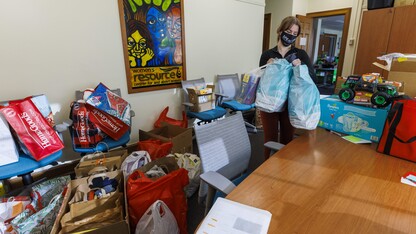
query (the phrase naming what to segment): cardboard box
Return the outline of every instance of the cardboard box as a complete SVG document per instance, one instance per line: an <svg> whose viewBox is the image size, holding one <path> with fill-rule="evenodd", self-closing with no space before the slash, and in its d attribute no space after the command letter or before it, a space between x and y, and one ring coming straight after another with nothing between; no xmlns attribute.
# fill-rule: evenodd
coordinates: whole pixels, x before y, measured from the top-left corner
<svg viewBox="0 0 416 234"><path fill-rule="evenodd" d="M171 141L173 145L172 150L173 153L193 153L192 140L192 128L183 128L178 126L172 125L166 125L161 128L156 128L148 132L139 129L139 140L141 141L151 139L158 139L164 142Z"/></svg>
<svg viewBox="0 0 416 234"><path fill-rule="evenodd" d="M388 113L388 109L377 109L346 103L340 100L335 95L327 98L321 99L320 106L321 104L321 117L318 126L324 128L338 132L344 133L375 142L378 142L381 136L386 118Z"/></svg>
<svg viewBox="0 0 416 234"><path fill-rule="evenodd" d="M416 58L408 58L407 60L403 61L393 60L387 79L388 80L403 82L404 84L404 91L406 95L408 95L412 97L416 97Z"/></svg>
<svg viewBox="0 0 416 234"><path fill-rule="evenodd" d="M188 92L189 102L193 104L194 105L189 108L193 112L201 112L210 110L215 108L215 95L212 91L216 87L213 85L207 85L207 88L203 89L201 93L201 90L190 88L187 89Z"/></svg>
<svg viewBox="0 0 416 234"><path fill-rule="evenodd" d="M415 0L395 0L394 3L394 7L404 6L409 5L414 5L416 3Z"/></svg>

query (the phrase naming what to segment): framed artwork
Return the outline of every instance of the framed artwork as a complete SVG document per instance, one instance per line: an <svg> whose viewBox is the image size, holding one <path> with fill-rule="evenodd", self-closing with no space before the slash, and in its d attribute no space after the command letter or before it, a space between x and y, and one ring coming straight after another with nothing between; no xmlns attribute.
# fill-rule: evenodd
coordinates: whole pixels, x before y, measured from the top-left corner
<svg viewBox="0 0 416 234"><path fill-rule="evenodd" d="M120 18L121 26L126 74L129 93L141 92L181 87L181 80L186 80L185 55L184 21L183 14L183 0L118 0Z"/></svg>

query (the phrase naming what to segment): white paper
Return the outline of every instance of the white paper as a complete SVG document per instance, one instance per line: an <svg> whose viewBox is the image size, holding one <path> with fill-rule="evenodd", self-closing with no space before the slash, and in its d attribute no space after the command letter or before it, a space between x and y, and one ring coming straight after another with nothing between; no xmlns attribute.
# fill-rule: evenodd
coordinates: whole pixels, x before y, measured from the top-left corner
<svg viewBox="0 0 416 234"><path fill-rule="evenodd" d="M301 37L300 40L300 46L306 46L307 42L307 38L305 37Z"/></svg>
<svg viewBox="0 0 416 234"><path fill-rule="evenodd" d="M196 233L199 234L245 234L249 233L254 234L267 234L272 214L268 211L249 206L223 198L218 198L206 217L204 219Z"/></svg>

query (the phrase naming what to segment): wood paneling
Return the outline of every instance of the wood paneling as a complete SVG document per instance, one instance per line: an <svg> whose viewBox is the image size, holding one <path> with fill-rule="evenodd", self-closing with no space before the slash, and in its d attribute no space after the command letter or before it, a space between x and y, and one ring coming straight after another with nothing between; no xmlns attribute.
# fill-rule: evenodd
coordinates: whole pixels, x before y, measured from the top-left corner
<svg viewBox="0 0 416 234"><path fill-rule="evenodd" d="M387 52L390 53L396 52L405 53L416 53L416 5L411 6L399 7L395 9L394 17L390 33L389 43Z"/></svg>
<svg viewBox="0 0 416 234"><path fill-rule="evenodd" d="M381 73L382 69L371 64L376 61L378 56L386 54L388 46L391 25L392 25L394 10L393 8L386 8L384 9L372 10L363 12L362 20L359 39L358 44L356 57L354 69L354 74L362 74L372 72L376 72Z"/></svg>

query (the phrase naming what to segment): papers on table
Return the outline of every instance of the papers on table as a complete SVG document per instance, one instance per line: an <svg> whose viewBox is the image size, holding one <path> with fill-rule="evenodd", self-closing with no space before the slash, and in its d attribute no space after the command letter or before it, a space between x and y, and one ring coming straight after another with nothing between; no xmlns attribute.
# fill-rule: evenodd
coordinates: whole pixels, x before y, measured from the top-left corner
<svg viewBox="0 0 416 234"><path fill-rule="evenodd" d="M364 144L371 143L371 141L356 137L351 135L346 135L348 136L343 136L342 138L353 143L358 144Z"/></svg>
<svg viewBox="0 0 416 234"><path fill-rule="evenodd" d="M414 172L409 172L407 173L401 177L401 183L403 183L408 185L415 186L416 188L416 173Z"/></svg>
<svg viewBox="0 0 416 234"><path fill-rule="evenodd" d="M268 211L249 206L223 198L218 198L206 217L205 218L196 233L199 234L222 234L243 233L262 234L266 234L270 223L272 214Z"/></svg>

